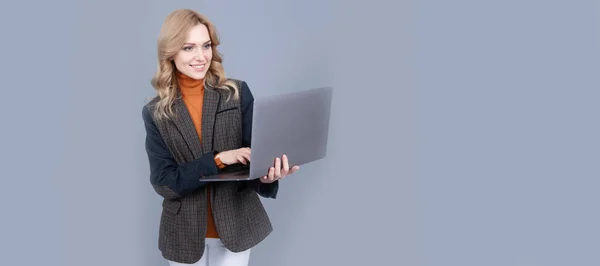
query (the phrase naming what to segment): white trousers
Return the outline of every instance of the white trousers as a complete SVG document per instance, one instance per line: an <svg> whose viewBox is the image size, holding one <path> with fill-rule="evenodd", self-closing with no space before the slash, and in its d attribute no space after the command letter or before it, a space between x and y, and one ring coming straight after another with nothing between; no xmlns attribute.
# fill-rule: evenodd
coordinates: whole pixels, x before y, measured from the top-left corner
<svg viewBox="0 0 600 266"><path fill-rule="evenodd" d="M169 266L184 266L188 265L201 266L247 266L249 261L250 249L239 253L235 253L227 249L223 244L220 239L212 238L205 238L205 250L203 255L199 261L193 264L186 264L169 261Z"/></svg>

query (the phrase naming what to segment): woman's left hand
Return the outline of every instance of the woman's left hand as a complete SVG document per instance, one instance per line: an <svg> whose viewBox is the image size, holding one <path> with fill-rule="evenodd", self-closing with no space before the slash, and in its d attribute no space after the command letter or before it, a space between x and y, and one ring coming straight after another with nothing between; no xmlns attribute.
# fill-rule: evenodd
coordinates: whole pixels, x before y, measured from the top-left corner
<svg viewBox="0 0 600 266"><path fill-rule="evenodd" d="M287 176L292 174L299 169L299 166L294 166L290 168L289 165L287 156L284 154L281 159L276 157L274 167L270 167L267 175L260 178L261 182L266 183L272 183Z"/></svg>

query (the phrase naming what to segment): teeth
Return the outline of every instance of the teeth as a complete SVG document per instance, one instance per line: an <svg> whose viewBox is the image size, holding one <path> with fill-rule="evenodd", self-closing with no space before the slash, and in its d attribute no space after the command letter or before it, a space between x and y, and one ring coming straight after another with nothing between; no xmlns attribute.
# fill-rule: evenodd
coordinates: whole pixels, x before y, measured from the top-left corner
<svg viewBox="0 0 600 266"><path fill-rule="evenodd" d="M203 65L194 65L191 67L198 69L202 68L205 66Z"/></svg>

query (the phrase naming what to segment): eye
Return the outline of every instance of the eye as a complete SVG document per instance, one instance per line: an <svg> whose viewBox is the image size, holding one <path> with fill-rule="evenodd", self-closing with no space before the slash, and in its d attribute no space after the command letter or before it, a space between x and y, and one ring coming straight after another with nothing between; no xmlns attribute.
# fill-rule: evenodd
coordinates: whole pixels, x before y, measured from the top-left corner
<svg viewBox="0 0 600 266"><path fill-rule="evenodd" d="M182 49L182 50L187 51L189 51L193 49L193 46L184 46Z"/></svg>
<svg viewBox="0 0 600 266"><path fill-rule="evenodd" d="M212 43L208 43L204 45L204 49L210 49L212 47L211 44Z"/></svg>

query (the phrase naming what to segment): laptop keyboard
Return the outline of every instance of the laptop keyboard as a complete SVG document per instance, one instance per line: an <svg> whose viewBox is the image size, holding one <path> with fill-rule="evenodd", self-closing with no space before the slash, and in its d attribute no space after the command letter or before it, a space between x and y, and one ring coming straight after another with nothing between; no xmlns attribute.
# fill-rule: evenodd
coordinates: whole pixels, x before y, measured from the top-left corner
<svg viewBox="0 0 600 266"><path fill-rule="evenodd" d="M250 170L250 164L244 165L240 163L236 164L230 165L222 169L223 172L246 172Z"/></svg>

